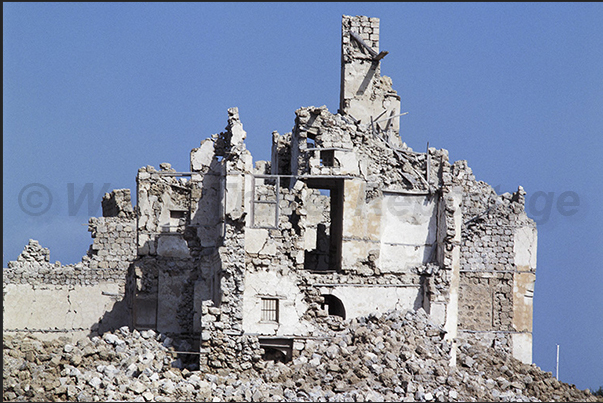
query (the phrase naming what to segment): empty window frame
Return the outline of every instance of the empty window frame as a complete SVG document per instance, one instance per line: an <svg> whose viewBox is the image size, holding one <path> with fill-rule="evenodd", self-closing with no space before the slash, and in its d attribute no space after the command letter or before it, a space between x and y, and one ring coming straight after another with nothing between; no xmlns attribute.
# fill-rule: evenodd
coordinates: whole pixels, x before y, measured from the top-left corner
<svg viewBox="0 0 603 403"><path fill-rule="evenodd" d="M253 228L278 228L280 180L280 175L253 175L253 186L251 224Z"/></svg>
<svg viewBox="0 0 603 403"><path fill-rule="evenodd" d="M169 225L166 229L167 232L179 232L178 230L184 228L186 224L187 220L188 211L186 210L175 209L170 211L170 216Z"/></svg>
<svg viewBox="0 0 603 403"><path fill-rule="evenodd" d="M186 219L186 214L187 212L183 210L171 210L170 213L170 218L175 220L178 221L181 219Z"/></svg>
<svg viewBox="0 0 603 403"><path fill-rule="evenodd" d="M334 167L334 161L335 151L331 149L329 150L320 150L320 162L321 166L328 167Z"/></svg>
<svg viewBox="0 0 603 403"><path fill-rule="evenodd" d="M275 338L259 338L260 347L264 349L265 352L262 357L263 360L268 361L268 360L276 362L287 362L292 359L293 343L293 339Z"/></svg>
<svg viewBox="0 0 603 403"><path fill-rule="evenodd" d="M277 322L278 324L279 318L279 300L276 298L261 298L261 321L266 322Z"/></svg>
<svg viewBox="0 0 603 403"><path fill-rule="evenodd" d="M316 147L316 137L318 133L318 129L315 127L310 127L306 133L307 138L306 139L306 144L307 148L312 148Z"/></svg>

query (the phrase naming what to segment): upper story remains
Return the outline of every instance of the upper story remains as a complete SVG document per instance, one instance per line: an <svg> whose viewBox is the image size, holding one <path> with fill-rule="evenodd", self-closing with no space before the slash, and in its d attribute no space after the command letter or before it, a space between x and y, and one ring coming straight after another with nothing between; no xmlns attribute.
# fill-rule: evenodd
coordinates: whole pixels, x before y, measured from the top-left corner
<svg viewBox="0 0 603 403"><path fill-rule="evenodd" d="M96 241L80 269L95 273L113 269L122 275L115 298L120 308L114 324L146 328L190 338L191 345L200 345L202 366L237 370L253 364L235 358L241 355L231 347L243 344L273 350L291 358L324 329L344 327L343 320L393 309L424 309L452 343L459 337L477 338L507 351L526 362L531 362L532 303L536 263L536 227L524 211L524 190L498 195L489 184L476 180L466 161L449 162L447 150L430 148L423 152L412 151L400 138L400 100L389 78L380 74L386 52L379 50L379 18L343 16L340 110L335 114L323 107L298 108L291 133L272 133L271 161L255 161L245 146L246 133L236 108L229 109L226 130L202 141L190 154L190 171L178 172L165 162L158 170L151 166L138 169L136 208L130 208L128 191L122 189L106 196L103 206L105 218L90 222ZM14 262L7 273L11 289L4 301L18 301L22 292L34 293L23 270L24 264ZM43 282L51 268L49 262L27 264L27 273L36 272L36 281ZM104 284L111 278L90 289L89 295L100 292L105 304L108 300ZM10 319L12 331L22 322ZM117 232L105 232L109 223ZM116 252L128 246L127 253Z"/></svg>

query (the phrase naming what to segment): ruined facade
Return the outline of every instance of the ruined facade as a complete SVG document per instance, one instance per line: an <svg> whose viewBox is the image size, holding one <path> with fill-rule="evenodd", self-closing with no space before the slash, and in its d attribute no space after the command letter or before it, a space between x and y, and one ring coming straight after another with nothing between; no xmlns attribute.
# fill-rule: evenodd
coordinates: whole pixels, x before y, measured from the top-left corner
<svg viewBox="0 0 603 403"><path fill-rule="evenodd" d="M387 52L379 51L379 19L343 16L340 109L335 114L322 107L298 108L292 133L272 133L271 161L254 161L245 144L246 135L236 107L229 109L226 130L201 142L190 154L190 172L176 172L169 164L139 169L137 177L137 206L132 208L128 189L115 190L103 199L103 217L89 220L94 243L80 264L65 266L49 264L48 253L33 241L4 272L4 330L60 334L129 326L140 329L151 329L189 339L199 350L201 368L247 369L263 358L296 356L308 340L321 339L324 329L344 327L343 320L393 309L424 309L452 342L458 337L478 338L507 351L525 362L531 362L532 302L536 263L536 226L524 211L524 190L498 195L488 184L476 180L465 161L449 162L447 150L430 148L423 152L412 151L400 138L400 99L388 77L381 75L380 68ZM61 307L54 316L44 315L49 300Z"/></svg>

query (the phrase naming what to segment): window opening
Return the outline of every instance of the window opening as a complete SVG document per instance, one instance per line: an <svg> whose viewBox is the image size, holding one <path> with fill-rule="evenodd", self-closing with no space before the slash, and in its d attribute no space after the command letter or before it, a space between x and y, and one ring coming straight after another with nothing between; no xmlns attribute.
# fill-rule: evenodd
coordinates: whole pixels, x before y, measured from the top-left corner
<svg viewBox="0 0 603 403"><path fill-rule="evenodd" d="M312 131L308 131L306 135L307 135L306 141L307 147L308 148L315 148L316 146L316 134Z"/></svg>
<svg viewBox="0 0 603 403"><path fill-rule="evenodd" d="M321 166L328 167L333 167L334 165L334 150L321 150L320 153L320 162Z"/></svg>
<svg viewBox="0 0 603 403"><path fill-rule="evenodd" d="M262 298L261 317L261 321L272 322L278 322L278 311L279 303L278 299L272 298Z"/></svg>
<svg viewBox="0 0 603 403"><path fill-rule="evenodd" d="M262 349L266 352L262 355L262 359L267 361L282 362L287 362L292 359L293 341L292 339L274 338L259 338L258 340Z"/></svg>
<svg viewBox="0 0 603 403"><path fill-rule="evenodd" d="M270 347L263 347L264 353L261 358L265 361L283 362L284 363L288 361L286 353L276 348Z"/></svg>
<svg viewBox="0 0 603 403"><path fill-rule="evenodd" d="M185 211L173 210L171 211L170 212L170 217L174 219L180 219L185 218L186 214L186 212Z"/></svg>
<svg viewBox="0 0 603 403"><path fill-rule="evenodd" d="M169 226L164 230L167 232L177 232L185 227L186 223L187 215L187 210L170 210L170 215Z"/></svg>
<svg viewBox="0 0 603 403"><path fill-rule="evenodd" d="M252 215L251 215L252 227L259 228L278 228L279 202L280 184L279 175L258 175L253 177Z"/></svg>

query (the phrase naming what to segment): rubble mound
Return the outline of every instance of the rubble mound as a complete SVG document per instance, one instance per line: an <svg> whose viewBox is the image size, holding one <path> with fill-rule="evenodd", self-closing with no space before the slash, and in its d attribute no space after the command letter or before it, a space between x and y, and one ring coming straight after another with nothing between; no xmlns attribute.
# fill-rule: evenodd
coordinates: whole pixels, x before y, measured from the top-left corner
<svg viewBox="0 0 603 403"><path fill-rule="evenodd" d="M190 350L191 346L152 331L131 331L126 327L71 344L64 339L43 342L28 334L3 335L3 389L4 401L336 401L572 401L598 401L592 394L557 380L534 365L526 365L497 349L459 341L456 367L450 367L451 345L442 338L445 334L442 328L432 323L423 310L416 311L376 313L346 322L342 330L324 330L321 336L307 342L305 347L289 362L265 361L260 365L240 373L229 372L203 373L177 356L179 351Z"/></svg>

